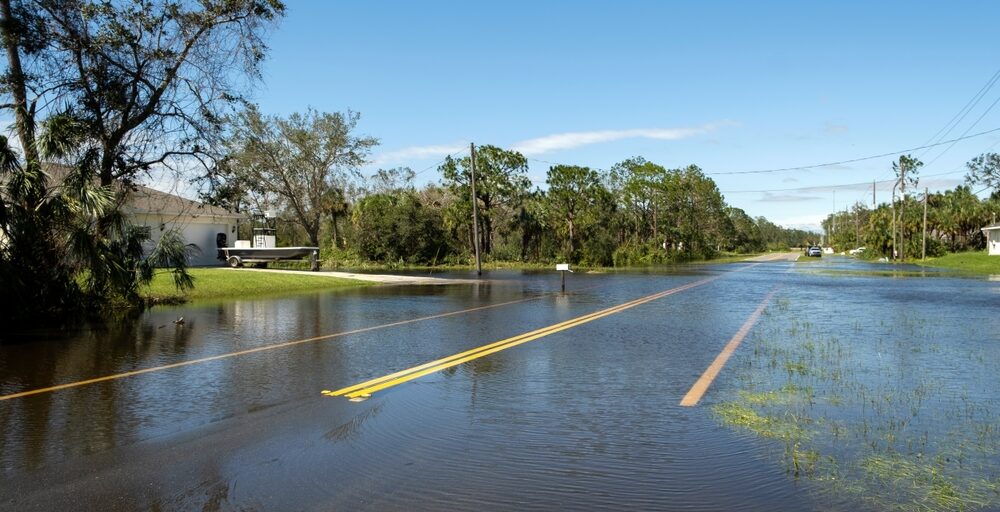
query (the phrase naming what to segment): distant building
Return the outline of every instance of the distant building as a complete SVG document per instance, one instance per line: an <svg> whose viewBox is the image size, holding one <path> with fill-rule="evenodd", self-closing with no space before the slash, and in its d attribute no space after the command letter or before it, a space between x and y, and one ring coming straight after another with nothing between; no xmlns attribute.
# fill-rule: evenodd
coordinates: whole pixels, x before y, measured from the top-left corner
<svg viewBox="0 0 1000 512"><path fill-rule="evenodd" d="M1000 224L995 224L982 228L982 230L987 242L988 255L1000 255Z"/></svg>
<svg viewBox="0 0 1000 512"><path fill-rule="evenodd" d="M134 186L122 211L130 217L134 225L147 231L150 239L143 245L147 253L157 244L164 233L173 228L177 228L187 243L196 245L200 249L190 256L188 264L196 266L220 265L224 262L217 259L217 237L221 234L225 234L227 245L232 246L236 236L237 222L242 216L219 207L207 205L176 195L141 186ZM43 168L50 177L50 185L60 186L70 169L58 164L46 163Z"/></svg>
<svg viewBox="0 0 1000 512"><path fill-rule="evenodd" d="M123 210L131 216L134 224L147 230L150 238L147 250L153 247L167 230L177 228L187 243L196 245L200 250L189 257L189 264L198 266L222 264L217 258L217 239L220 234L225 234L227 245L232 246L236 235L237 221L242 216L231 213L223 208L207 205L175 195L139 185L131 195Z"/></svg>

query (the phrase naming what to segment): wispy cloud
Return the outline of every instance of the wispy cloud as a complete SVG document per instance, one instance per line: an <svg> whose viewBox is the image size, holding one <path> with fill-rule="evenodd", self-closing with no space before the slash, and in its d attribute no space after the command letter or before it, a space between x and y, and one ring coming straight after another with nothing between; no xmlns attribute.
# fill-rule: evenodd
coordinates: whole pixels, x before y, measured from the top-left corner
<svg viewBox="0 0 1000 512"><path fill-rule="evenodd" d="M560 133L521 141L512 145L511 149L518 151L527 156L538 155L550 152L627 139L640 138L659 140L678 140L714 132L722 127L738 124L729 120L692 127L668 128L651 128ZM395 163L404 163L414 160L433 158L442 158L446 155L462 151L466 148L466 144L437 144L439 145L413 146L385 152L374 155L370 165L383 165Z"/></svg>
<svg viewBox="0 0 1000 512"><path fill-rule="evenodd" d="M761 202L795 202L810 201L820 199L822 198L818 196L810 196L790 194L783 194L763 193L761 197L756 201Z"/></svg>
<svg viewBox="0 0 1000 512"><path fill-rule="evenodd" d="M467 146L463 144L446 144L442 145L413 146L391 151L381 153L374 156L371 162L372 165L384 165L394 163L401 163L416 160L430 158L443 158L447 155L456 153L464 150Z"/></svg>
<svg viewBox="0 0 1000 512"><path fill-rule="evenodd" d="M537 155L560 150L572 149L583 146L634 138L642 138L658 140L678 140L713 132L721 127L735 125L731 120L694 127L678 128L657 128L595 131L583 132L571 132L540 137L519 142L511 148L526 155Z"/></svg>
<svg viewBox="0 0 1000 512"><path fill-rule="evenodd" d="M827 134L834 135L844 134L850 131L849 127L846 125L832 123L834 122L827 121L824 125L823 131Z"/></svg>

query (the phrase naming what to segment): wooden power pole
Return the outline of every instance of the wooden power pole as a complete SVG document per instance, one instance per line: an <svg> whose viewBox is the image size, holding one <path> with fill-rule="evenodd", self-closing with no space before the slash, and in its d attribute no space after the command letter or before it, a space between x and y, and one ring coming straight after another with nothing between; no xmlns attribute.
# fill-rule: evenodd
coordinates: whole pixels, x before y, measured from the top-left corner
<svg viewBox="0 0 1000 512"><path fill-rule="evenodd" d="M477 276L481 276L480 239L479 241L477 198L475 188L475 167L476 163L474 143L470 143L471 175L471 194L473 218L473 225L474 247Z"/></svg>
<svg viewBox="0 0 1000 512"><path fill-rule="evenodd" d="M928 188L925 187L924 203L923 216L923 226L922 249L922 260L926 259L926 247L927 225L927 218L928 196Z"/></svg>
<svg viewBox="0 0 1000 512"><path fill-rule="evenodd" d="M901 199L900 206L900 224L899 228L900 232L899 234L900 248L900 260L905 261L905 242L904 238L905 230L904 212L905 202L905 184L906 164L901 165L900 188Z"/></svg>

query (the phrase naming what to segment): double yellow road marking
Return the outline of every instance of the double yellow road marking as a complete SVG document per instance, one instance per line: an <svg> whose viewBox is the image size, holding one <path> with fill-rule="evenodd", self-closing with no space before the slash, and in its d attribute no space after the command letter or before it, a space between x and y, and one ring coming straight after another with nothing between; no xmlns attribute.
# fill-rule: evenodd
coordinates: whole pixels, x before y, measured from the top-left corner
<svg viewBox="0 0 1000 512"><path fill-rule="evenodd" d="M344 396L352 400L363 400L375 392L476 359L510 348L623 311L661 298L673 294L706 284L723 276L717 275L644 297L616 306L585 315L556 324L508 338L443 358L351 386L334 391L325 390L321 393L328 396Z"/></svg>

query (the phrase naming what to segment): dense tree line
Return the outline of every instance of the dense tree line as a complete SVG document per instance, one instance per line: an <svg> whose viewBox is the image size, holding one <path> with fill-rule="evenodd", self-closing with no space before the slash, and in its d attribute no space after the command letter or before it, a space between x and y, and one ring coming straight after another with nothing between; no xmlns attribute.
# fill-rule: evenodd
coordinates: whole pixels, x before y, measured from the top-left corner
<svg viewBox="0 0 1000 512"><path fill-rule="evenodd" d="M710 258L722 252L746 253L799 246L819 237L815 233L781 228L763 218L754 219L738 208L727 205L714 182L695 165L671 170L640 158L626 159L605 172L583 166L553 165L548 169L545 188L531 186L526 158L520 153L485 144L477 150L475 198L479 214L479 245L485 261L532 262L564 261L593 266L639 266ZM373 178L349 185L341 181L338 190L346 191L341 209L349 214L326 217L324 251L326 259L411 264L468 263L476 241L472 222L471 157L447 158L440 167L441 181L416 190L412 182L413 173L407 169L380 170ZM286 230L287 243L295 243L304 236ZM284 204L289 219L296 215L292 204Z"/></svg>
<svg viewBox="0 0 1000 512"><path fill-rule="evenodd" d="M837 252L865 246L869 256L877 257L920 258L924 250L924 190L916 187L921 161L903 155L893 166L900 186L892 200L874 207L859 203L847 210L830 214L821 224L829 236L829 243ZM987 243L980 229L996 222L1000 209L1000 156L990 153L975 158L969 162L966 183L951 190L926 194L926 256L937 256L945 253L983 249ZM974 193L992 189L990 197L981 199Z"/></svg>

